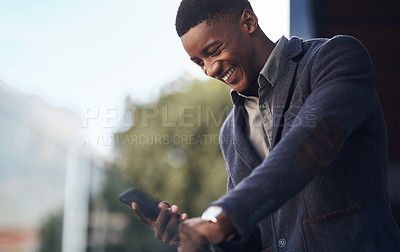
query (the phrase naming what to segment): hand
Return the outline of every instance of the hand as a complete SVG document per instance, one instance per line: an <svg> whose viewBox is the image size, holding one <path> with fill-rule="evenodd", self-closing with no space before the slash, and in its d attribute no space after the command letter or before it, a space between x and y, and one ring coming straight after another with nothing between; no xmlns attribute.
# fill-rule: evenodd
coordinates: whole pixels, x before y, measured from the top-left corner
<svg viewBox="0 0 400 252"><path fill-rule="evenodd" d="M154 231L156 239L161 240L166 243L168 243L172 246L179 246L179 237L178 228L180 223L185 220L188 219L188 215L185 213L180 216L178 215L179 207L175 205L171 206L166 202L164 201L159 203L160 212L156 220L154 221L147 217L141 210L138 204L134 202L132 203L132 207L138 220L146 224L150 229Z"/></svg>
<svg viewBox="0 0 400 252"><path fill-rule="evenodd" d="M211 243L214 244L220 243L235 231L233 225L225 214L216 224L207 220L204 220L199 217L189 219L181 223L179 228L179 232L180 240L182 244L179 252L194 251L199 251Z"/></svg>

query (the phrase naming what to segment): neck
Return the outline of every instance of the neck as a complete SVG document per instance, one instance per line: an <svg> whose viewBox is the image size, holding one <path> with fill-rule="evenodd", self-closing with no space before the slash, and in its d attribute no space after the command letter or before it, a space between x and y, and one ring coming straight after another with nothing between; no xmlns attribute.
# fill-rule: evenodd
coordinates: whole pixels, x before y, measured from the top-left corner
<svg viewBox="0 0 400 252"><path fill-rule="evenodd" d="M257 65L259 69L259 71L261 71L270 55L276 44L269 39L263 32L260 28L259 30L259 34L260 33L258 41L258 47L256 50L257 55L259 55Z"/></svg>
<svg viewBox="0 0 400 252"><path fill-rule="evenodd" d="M256 75L254 80L246 91L242 92L246 95L257 96L258 98L258 91L259 87L257 81L258 75L261 71L270 55L275 46L275 43L274 43L265 35L261 29L257 29L254 39L254 48L255 48L253 57L254 59L255 75Z"/></svg>

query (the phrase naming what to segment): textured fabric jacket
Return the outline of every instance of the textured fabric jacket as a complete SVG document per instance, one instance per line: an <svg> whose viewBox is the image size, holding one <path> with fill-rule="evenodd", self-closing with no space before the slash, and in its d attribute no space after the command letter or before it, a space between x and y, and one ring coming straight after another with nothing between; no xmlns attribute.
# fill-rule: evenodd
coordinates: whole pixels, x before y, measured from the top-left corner
<svg viewBox="0 0 400 252"><path fill-rule="evenodd" d="M400 237L398 229L391 215L387 191L387 141L385 125L377 96L374 87L374 76L371 62L367 51L360 42L350 36L337 36L331 39L316 39L304 41L295 37L291 38L285 48L281 60L274 96L274 108L272 148L269 157L261 161L245 135L246 115L241 96L235 102L235 106L224 123L220 133L220 142L229 178L228 185L228 193L211 204L222 206L236 228L240 241L246 240L259 226L263 248L270 247L274 251L314 251L318 252L335 251L400 251Z"/></svg>

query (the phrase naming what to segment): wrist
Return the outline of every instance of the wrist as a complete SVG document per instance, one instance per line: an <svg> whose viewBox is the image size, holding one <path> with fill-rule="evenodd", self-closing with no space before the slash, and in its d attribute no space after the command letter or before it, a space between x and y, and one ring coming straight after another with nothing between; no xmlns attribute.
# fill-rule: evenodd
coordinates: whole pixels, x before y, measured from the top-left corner
<svg viewBox="0 0 400 252"><path fill-rule="evenodd" d="M204 220L208 221L216 225L218 225L223 237L222 240L231 240L235 235L235 229L232 223L224 210L219 206L211 206L205 210L203 213L201 218Z"/></svg>

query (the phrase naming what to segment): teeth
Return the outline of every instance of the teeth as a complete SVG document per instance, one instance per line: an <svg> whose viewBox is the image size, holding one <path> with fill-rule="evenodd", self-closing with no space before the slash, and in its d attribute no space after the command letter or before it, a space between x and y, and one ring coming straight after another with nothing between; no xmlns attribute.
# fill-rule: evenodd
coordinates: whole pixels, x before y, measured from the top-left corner
<svg viewBox="0 0 400 252"><path fill-rule="evenodd" d="M227 81L234 71L236 67L234 66L232 67L231 67L227 74L222 78L223 81Z"/></svg>

